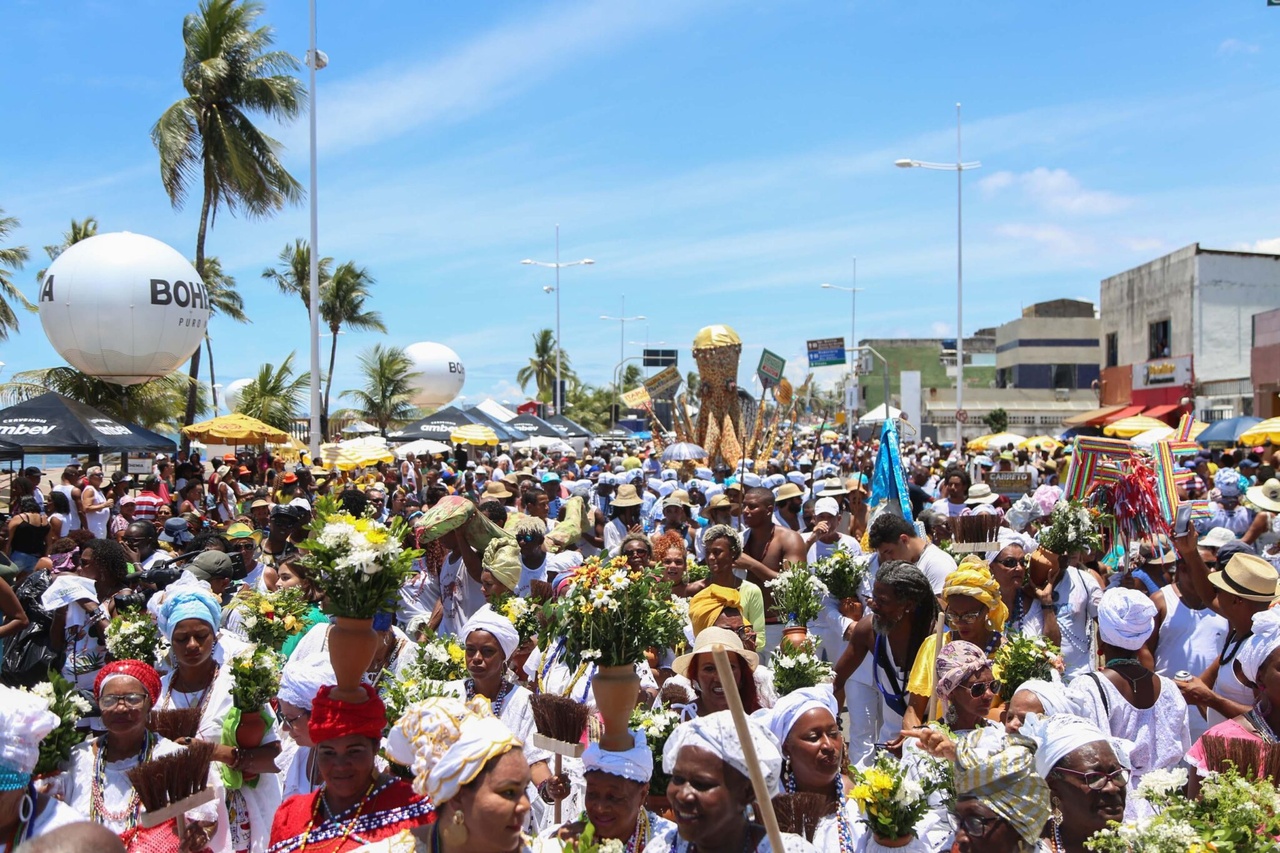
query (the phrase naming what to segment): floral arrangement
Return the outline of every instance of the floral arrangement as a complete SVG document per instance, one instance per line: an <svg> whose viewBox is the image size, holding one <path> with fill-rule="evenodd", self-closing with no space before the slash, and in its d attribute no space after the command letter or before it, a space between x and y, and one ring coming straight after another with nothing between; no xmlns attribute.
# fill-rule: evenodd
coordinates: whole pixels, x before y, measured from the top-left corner
<svg viewBox="0 0 1280 853"><path fill-rule="evenodd" d="M817 654L818 639L810 637L798 645L788 642L781 643L773 652L770 661L774 674L774 687L779 697L801 688L814 686L825 681L828 682L834 680L834 669L830 664L820 659Z"/></svg>
<svg viewBox="0 0 1280 853"><path fill-rule="evenodd" d="M944 789L943 781L928 774L918 780L910 778L905 766L888 753L879 752L872 765L865 770L849 767L849 773L853 784L847 796L856 802L864 816L863 821L877 838L886 840L897 839L913 835L917 824L930 808L929 795Z"/></svg>
<svg viewBox="0 0 1280 853"><path fill-rule="evenodd" d="M566 853L626 853L626 848L623 842L617 839L604 839L597 841L595 837L595 827L588 819L580 836L576 839L565 843L563 849Z"/></svg>
<svg viewBox="0 0 1280 853"><path fill-rule="evenodd" d="M49 776L57 773L60 766L69 760L72 748L84 741L88 734L88 729L77 730L77 722L92 709L91 704L77 690L73 684L64 678L56 671L50 669L48 681L42 681L27 691L49 702L49 710L59 718L60 722L40 743L37 763L32 775L36 777Z"/></svg>
<svg viewBox="0 0 1280 853"><path fill-rule="evenodd" d="M406 664L397 676L383 680L379 688L382 699L386 707L389 722L394 723L410 705L428 697L446 694L442 683L464 679L467 675L464 652L461 646L451 637L434 637L417 645L414 658Z"/></svg>
<svg viewBox="0 0 1280 853"><path fill-rule="evenodd" d="M839 601L857 597L859 589L869 573L870 556L855 556L841 546L827 557L812 565L813 575L824 583L830 595Z"/></svg>
<svg viewBox="0 0 1280 853"><path fill-rule="evenodd" d="M106 648L113 660L139 660L155 667L167 652L167 644L162 639L156 623L142 607L121 608L109 622L105 637Z"/></svg>
<svg viewBox="0 0 1280 853"><path fill-rule="evenodd" d="M801 563L794 563L785 567L778 577L765 582L765 586L772 592L774 608L781 617L785 618L787 625L805 625L820 613L822 598L830 593L822 580L810 573L806 565Z"/></svg>
<svg viewBox="0 0 1280 853"><path fill-rule="evenodd" d="M1086 847L1098 853L1129 853L1134 850L1156 853L1184 853L1188 851L1234 851L1238 853L1258 853L1275 850L1274 838L1280 835L1280 799L1269 779L1255 780L1242 777L1231 764L1224 771L1211 773L1202 780L1200 799L1190 799L1182 794L1188 776L1185 769L1161 770L1148 772L1138 784L1135 792L1157 808L1157 814L1137 822L1112 823L1084 843Z"/></svg>
<svg viewBox="0 0 1280 853"><path fill-rule="evenodd" d="M241 612L246 637L252 643L268 646L278 652L289 637L303 632L306 628L304 618L312 604L300 588L281 589L274 593L264 593L254 590L247 590L237 595L234 608Z"/></svg>
<svg viewBox="0 0 1280 853"><path fill-rule="evenodd" d="M1108 520L1100 510L1075 500L1064 500L1055 505L1049 519L1049 524L1039 532L1038 541L1043 548L1055 554L1065 554L1101 550L1103 546L1102 531Z"/></svg>
<svg viewBox="0 0 1280 853"><path fill-rule="evenodd" d="M632 713L630 721L630 729L644 732L648 748L654 757L654 766L649 785L649 793L653 795L665 796L670 776L662 770L663 754L667 740L676 727L681 723L682 718L679 712L662 708L652 710L637 706Z"/></svg>
<svg viewBox="0 0 1280 853"><path fill-rule="evenodd" d="M505 616L513 623L519 635L521 646L536 638L542 629L539 617L540 607L528 599L510 595L504 595L493 603L493 609Z"/></svg>
<svg viewBox="0 0 1280 853"><path fill-rule="evenodd" d="M319 498L309 536L302 547L307 551L306 564L311 571L314 583L326 596L326 611L334 616L367 619L394 607L394 601L404 580L413 574L413 563L423 552L402 547L406 534L404 520L395 516L387 526L367 517L357 518L341 510L336 498Z"/></svg>
<svg viewBox="0 0 1280 853"><path fill-rule="evenodd" d="M583 563L568 585L563 596L544 607L549 623L542 639L545 643L551 637L563 637L567 664L575 668L585 662L594 662L599 666L624 666L644 661L648 648L671 648L683 639L683 618L671 592L671 586L652 572L632 570L624 558L617 557L605 563L594 556Z"/></svg>
<svg viewBox="0 0 1280 853"><path fill-rule="evenodd" d="M280 655L266 645L254 645L237 654L230 659L232 678L231 694L234 707L246 712L259 712L278 692L283 661Z"/></svg>
<svg viewBox="0 0 1280 853"><path fill-rule="evenodd" d="M1029 679L1051 680L1053 670L1062 671L1064 665L1060 653L1060 649L1043 636L1033 636L1011 631L1005 641L993 655L993 676L1000 684L1000 699L1007 704L1019 687Z"/></svg>
<svg viewBox="0 0 1280 853"><path fill-rule="evenodd" d="M684 583L689 584L710 578L710 570L707 566L698 564L693 555L688 555L686 559L687 561L687 567L684 576Z"/></svg>

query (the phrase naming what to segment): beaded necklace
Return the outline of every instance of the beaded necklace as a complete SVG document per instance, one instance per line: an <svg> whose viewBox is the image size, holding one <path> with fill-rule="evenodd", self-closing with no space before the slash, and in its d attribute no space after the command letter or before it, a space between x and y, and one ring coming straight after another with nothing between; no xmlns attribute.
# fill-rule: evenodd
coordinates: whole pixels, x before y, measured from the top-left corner
<svg viewBox="0 0 1280 853"><path fill-rule="evenodd" d="M343 815L336 816L331 814L324 795L326 786L322 786L316 796L316 802L312 810L311 818L305 831L299 853L305 853L305 851L322 805L326 816L325 822L335 821ZM333 850L337 851L341 849L353 830L366 804L371 801L377 781L375 777L357 805L355 813L348 823L344 832Z"/></svg>
<svg viewBox="0 0 1280 853"><path fill-rule="evenodd" d="M213 673L209 683L200 694L199 701L193 704L188 698L185 708L196 707L200 710L202 719L212 693L212 688L219 674L220 664L215 663ZM164 708L178 709L174 696L180 692L185 696L191 696L187 691L177 691L173 684L179 673L175 671L174 676L170 681L169 690L164 699Z"/></svg>
<svg viewBox="0 0 1280 853"><path fill-rule="evenodd" d="M843 807L846 801L842 773L836 773L835 785L837 810L834 817L837 823L840 847L840 853L855 853L852 824L847 818ZM783 773L782 784L786 793L793 794L797 792L797 787L794 774L787 766Z"/></svg>
<svg viewBox="0 0 1280 853"><path fill-rule="evenodd" d="M109 810L105 803L104 793L106 786L106 763L104 746L106 737L94 740L92 748L93 758L93 777L91 785L90 812L89 816L92 821L100 823L112 822L125 824L125 831L133 830L137 825L140 812L140 801L136 790L131 785L124 807L118 811ZM148 731L144 736L142 749L139 754L139 763L150 761L157 737Z"/></svg>
<svg viewBox="0 0 1280 853"><path fill-rule="evenodd" d="M514 682L504 680L496 696L491 702L492 712L495 717L500 717L504 707L515 686ZM464 682L465 691L467 700L473 699L477 694L475 683L473 678L468 677Z"/></svg>
<svg viewBox="0 0 1280 853"><path fill-rule="evenodd" d="M1255 705L1251 710L1244 715L1254 728L1256 733L1265 743L1272 744L1280 743L1280 737L1278 737L1266 719L1259 706Z"/></svg>

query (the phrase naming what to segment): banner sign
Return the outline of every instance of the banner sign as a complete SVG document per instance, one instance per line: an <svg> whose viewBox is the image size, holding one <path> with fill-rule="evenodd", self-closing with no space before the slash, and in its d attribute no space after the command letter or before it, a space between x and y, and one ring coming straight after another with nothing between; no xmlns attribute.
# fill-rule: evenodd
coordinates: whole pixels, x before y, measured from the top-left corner
<svg viewBox="0 0 1280 853"><path fill-rule="evenodd" d="M757 369L757 375L763 387L768 388L776 385L781 381L786 362L783 358L764 348Z"/></svg>
<svg viewBox="0 0 1280 853"><path fill-rule="evenodd" d="M842 365L846 363L845 343L843 338L809 340L807 343L808 364L810 368L827 366Z"/></svg>
<svg viewBox="0 0 1280 853"><path fill-rule="evenodd" d="M644 381L644 387L652 399L671 399L672 394L678 389L682 381L681 375L677 367L670 366Z"/></svg>
<svg viewBox="0 0 1280 853"><path fill-rule="evenodd" d="M651 400L648 390L643 385L622 394L622 399L624 404L631 408L641 408L647 406Z"/></svg>
<svg viewBox="0 0 1280 853"><path fill-rule="evenodd" d="M989 472L985 476L993 492L1015 499L1032 492L1031 479L1032 475L1028 473L1010 472Z"/></svg>

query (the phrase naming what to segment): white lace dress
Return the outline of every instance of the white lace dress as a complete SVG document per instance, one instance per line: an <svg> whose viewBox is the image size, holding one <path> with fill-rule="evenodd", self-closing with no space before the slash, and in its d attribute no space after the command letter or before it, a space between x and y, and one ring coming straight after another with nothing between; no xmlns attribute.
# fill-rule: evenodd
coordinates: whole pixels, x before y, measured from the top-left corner
<svg viewBox="0 0 1280 853"><path fill-rule="evenodd" d="M676 827L672 828L655 836L645 847L643 853L687 853L694 849L690 843L680 838ZM781 833L783 846L780 852L773 847L766 835L755 848L755 853L817 853L818 849L801 836L788 833Z"/></svg>

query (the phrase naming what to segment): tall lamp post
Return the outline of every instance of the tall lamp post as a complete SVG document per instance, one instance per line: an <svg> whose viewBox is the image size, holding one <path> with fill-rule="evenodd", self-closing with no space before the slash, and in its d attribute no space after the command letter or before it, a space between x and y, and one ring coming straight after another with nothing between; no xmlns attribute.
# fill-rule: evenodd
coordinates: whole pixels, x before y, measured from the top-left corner
<svg viewBox="0 0 1280 853"><path fill-rule="evenodd" d="M956 349L957 367L956 412L963 410L964 365L963 344L963 283L962 242L963 226L962 203L962 172L982 167L979 161L965 163L962 158L961 103L956 103L957 157L955 164L934 163L908 159L898 159L894 164L901 168L919 168L957 172L957 338ZM961 450L963 425L957 416L956 423L956 453Z"/></svg>
<svg viewBox="0 0 1280 853"><path fill-rule="evenodd" d="M851 293L851 323L850 340L848 350L850 377L854 375L855 369L854 356L853 354L857 346L855 329L856 315L856 294L864 289L856 287L857 277L856 271L857 259L853 258L853 287L846 287L825 283L821 284L821 288L847 292ZM849 439L853 440L853 423L852 412L846 412L847 421L847 434Z"/></svg>
<svg viewBox="0 0 1280 853"><path fill-rule="evenodd" d="M328 56L316 48L316 0L309 0L309 50L306 57L308 69L309 91L309 178L310 257L308 297L310 309L310 404L309 451L312 462L319 458L319 446L325 437L320 435L320 417L321 397L320 393L319 304L319 261L318 238L316 78L316 72L328 65Z"/></svg>
<svg viewBox="0 0 1280 853"><path fill-rule="evenodd" d="M556 414L561 414L563 410L561 387L562 360L561 355L562 348L561 341L560 308L560 268L581 265L594 265L594 260L587 258L576 261L561 263L559 251L559 224L555 225L555 262L545 262L528 259L521 260L522 264L554 268L556 277L554 289L556 301L556 380L553 392L553 404Z"/></svg>
<svg viewBox="0 0 1280 853"><path fill-rule="evenodd" d="M639 315L631 317L625 316L625 294L622 298L622 316L616 317L605 315L600 315L600 320L620 322L620 362L625 361L625 324L629 321L638 321L647 319L646 315ZM621 411L622 398L621 375L619 375L616 389L618 396L619 411Z"/></svg>

